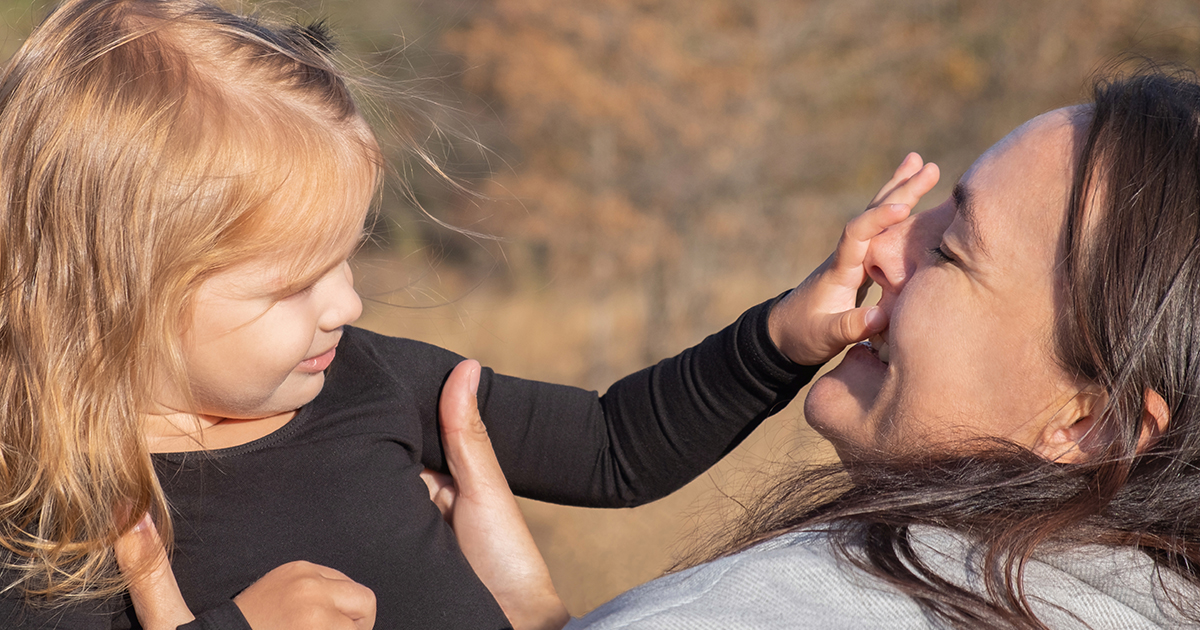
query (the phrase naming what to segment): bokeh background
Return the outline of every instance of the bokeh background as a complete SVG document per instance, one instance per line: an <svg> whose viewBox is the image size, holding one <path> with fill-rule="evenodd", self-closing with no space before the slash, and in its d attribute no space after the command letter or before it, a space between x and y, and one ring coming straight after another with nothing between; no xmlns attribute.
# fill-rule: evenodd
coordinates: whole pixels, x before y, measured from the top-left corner
<svg viewBox="0 0 1200 630"><path fill-rule="evenodd" d="M367 303L365 327L440 344L506 373L595 388L680 350L732 321L741 311L796 284L827 255L845 221L859 211L908 150L940 164L944 180L923 205L939 202L976 155L1024 120L1058 106L1085 101L1090 78L1137 57L1200 64L1200 2L1193 0L297 0L258 3L267 13L328 21L338 34L348 61L374 86L366 90L376 126L391 155L394 176L381 198L375 237L356 258L357 283ZM525 502L521 505L571 612L581 614L623 590L661 574L679 551L725 523L782 468L832 456L829 447L807 429L797 403L771 420L715 469L672 497L635 510L588 510ZM5 58L44 11L44 2L0 0Z"/></svg>

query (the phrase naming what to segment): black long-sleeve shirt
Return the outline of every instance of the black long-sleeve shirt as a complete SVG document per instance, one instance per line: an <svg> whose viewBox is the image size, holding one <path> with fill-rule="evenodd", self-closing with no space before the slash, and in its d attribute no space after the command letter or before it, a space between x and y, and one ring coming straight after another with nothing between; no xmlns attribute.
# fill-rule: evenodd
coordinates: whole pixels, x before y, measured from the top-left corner
<svg viewBox="0 0 1200 630"><path fill-rule="evenodd" d="M462 357L430 345L347 327L321 393L280 430L245 445L215 451L155 455L155 466L173 511L176 534L172 564L182 592L193 611L204 611L189 628L229 629L246 627L230 599L275 567L299 559L336 568L377 594L377 629L494 629L510 627L497 604L470 568L418 475L424 467L446 470L437 424L438 397L445 378ZM616 382L604 396L580 389L512 378L483 370L478 397L494 448L514 492L535 499L582 506L619 507L642 504L670 493L710 467L770 414L784 406L817 369L792 365L771 343L766 327L770 302L750 310L733 325L679 355ZM31 609L12 595L0 600L0 628L138 628L128 601L90 602L50 611Z"/></svg>

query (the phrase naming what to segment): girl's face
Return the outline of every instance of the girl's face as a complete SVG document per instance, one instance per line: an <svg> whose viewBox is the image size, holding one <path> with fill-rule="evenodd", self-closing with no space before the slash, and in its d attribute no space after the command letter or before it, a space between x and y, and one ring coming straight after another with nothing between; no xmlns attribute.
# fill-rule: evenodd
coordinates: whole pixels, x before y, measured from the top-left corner
<svg viewBox="0 0 1200 630"><path fill-rule="evenodd" d="M1053 428L1070 425L1089 411L1077 381L1064 373L1054 360L1055 274L1060 238L1067 212L1077 124L1071 110L1057 110L1026 123L980 157L959 182L952 199L885 231L872 241L866 263L871 278L882 287L881 307L889 314L889 327L874 343L888 346L885 358L861 345L850 349L842 363L814 384L804 406L808 422L834 443L843 459L861 453L890 453L934 443L984 436L1011 439L1053 459L1060 455Z"/></svg>
<svg viewBox="0 0 1200 630"><path fill-rule="evenodd" d="M184 335L184 349L190 379L200 414L225 418L258 418L295 410L314 399L324 385L324 371L333 360L343 326L357 320L363 307L355 290L348 262L344 259L328 269L316 282L278 300L278 291L287 283L279 266L266 262L252 262L233 267L206 280L196 293L190 329Z"/></svg>
<svg viewBox="0 0 1200 630"><path fill-rule="evenodd" d="M324 385L324 372L335 356L343 326L356 320L361 313L361 302L354 288L347 258L355 245L348 245L345 256L327 268L314 283L280 298L280 290L289 285L288 265L269 260L252 261L236 265L205 280L194 295L190 324L183 335L183 348L195 408L192 413L219 419L258 419L294 411L316 397Z"/></svg>

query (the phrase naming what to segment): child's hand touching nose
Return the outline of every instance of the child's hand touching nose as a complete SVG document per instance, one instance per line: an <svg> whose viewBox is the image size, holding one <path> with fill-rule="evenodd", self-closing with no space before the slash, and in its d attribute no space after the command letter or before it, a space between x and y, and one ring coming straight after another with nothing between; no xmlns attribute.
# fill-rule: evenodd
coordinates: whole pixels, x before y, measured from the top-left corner
<svg viewBox="0 0 1200 630"><path fill-rule="evenodd" d="M339 571L307 562L297 561L280 566L265 575L233 600L253 630L372 630L375 621L376 603L372 590L351 580ZM195 619L181 595L163 545L148 514L135 528L121 537L115 545L118 563L123 571L132 573L130 592L139 621L145 630L172 630Z"/></svg>
<svg viewBox="0 0 1200 630"><path fill-rule="evenodd" d="M919 155L910 153L864 211L848 223L833 253L801 284L775 304L769 319L770 334L777 347L793 362L805 365L815 365L831 359L848 345L865 339L885 329L888 323L886 314L879 307L861 307L861 293L871 283L864 264L871 239L886 229L905 220L919 199L938 182L939 172L936 165L923 163Z"/></svg>

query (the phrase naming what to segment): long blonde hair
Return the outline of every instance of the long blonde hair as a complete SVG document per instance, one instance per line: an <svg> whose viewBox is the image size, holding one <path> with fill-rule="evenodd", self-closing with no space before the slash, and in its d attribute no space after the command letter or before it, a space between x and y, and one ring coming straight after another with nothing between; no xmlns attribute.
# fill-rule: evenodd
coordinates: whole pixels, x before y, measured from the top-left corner
<svg viewBox="0 0 1200 630"><path fill-rule="evenodd" d="M126 586L112 559L111 543L148 510L169 542L171 519L142 432L141 414L151 407L156 378L185 383L180 341L191 295L203 280L225 267L260 256L289 255L301 276L362 225L381 163L377 146L358 111L322 27L273 27L258 19L234 15L197 0L69 0L54 10L5 67L0 84L0 331L0 542L8 584L34 602L110 596Z"/></svg>

